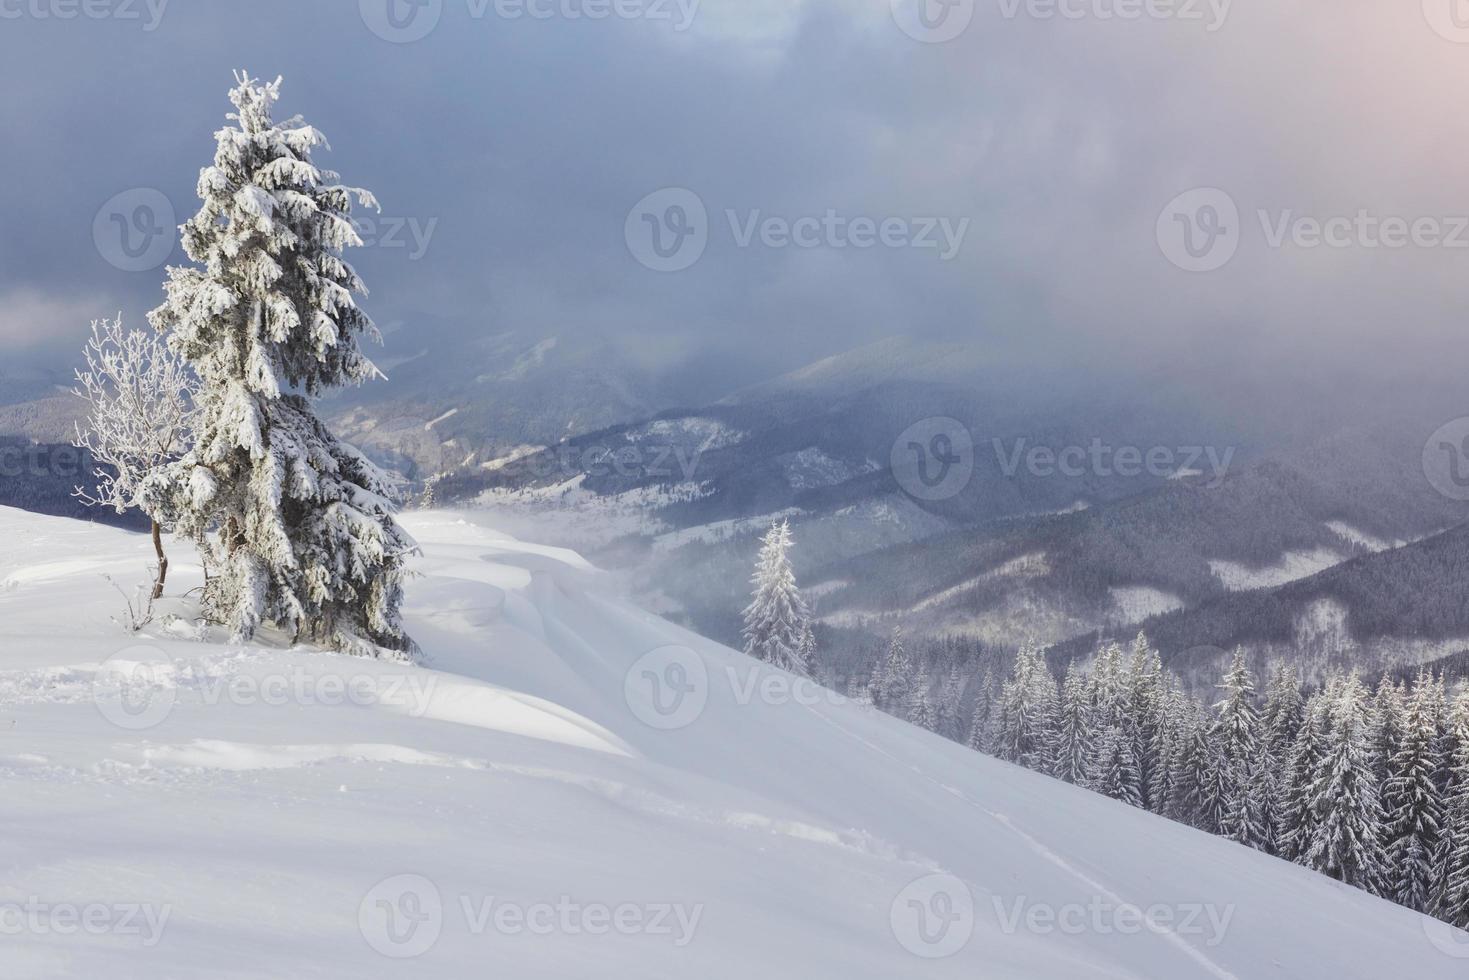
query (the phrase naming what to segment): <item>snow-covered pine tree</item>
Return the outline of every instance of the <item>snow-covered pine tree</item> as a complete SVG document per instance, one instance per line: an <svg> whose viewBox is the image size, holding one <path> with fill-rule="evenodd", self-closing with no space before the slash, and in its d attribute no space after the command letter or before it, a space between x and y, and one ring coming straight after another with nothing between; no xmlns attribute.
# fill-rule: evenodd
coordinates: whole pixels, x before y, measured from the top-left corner
<svg viewBox="0 0 1469 980"><path fill-rule="evenodd" d="M1283 765L1287 760L1304 717L1304 701L1296 671L1284 662L1276 664L1267 687L1266 703L1259 721L1266 751L1277 765Z"/></svg>
<svg viewBox="0 0 1469 980"><path fill-rule="evenodd" d="M902 629L900 625L893 628L884 658L874 671L872 694L875 705L881 710L895 714L905 713L909 689L913 682L914 666L906 651Z"/></svg>
<svg viewBox="0 0 1469 980"><path fill-rule="evenodd" d="M1122 648L1115 643L1108 643L1098 651L1088 677L1094 708L1094 724L1098 730L1119 725L1125 714L1127 691Z"/></svg>
<svg viewBox="0 0 1469 980"><path fill-rule="evenodd" d="M1278 855L1301 864L1316 832L1317 816L1314 806L1314 781L1326 750L1326 737L1329 727L1330 700L1325 693L1318 693L1307 702L1303 710L1303 721L1293 745L1282 777L1280 815L1276 833Z"/></svg>
<svg viewBox="0 0 1469 980"><path fill-rule="evenodd" d="M1097 752L1093 737L1092 718L1092 706L1088 697L1085 675L1077 662L1073 661L1068 667L1061 688L1052 774L1069 783L1086 785L1090 775L1090 765Z"/></svg>
<svg viewBox="0 0 1469 980"><path fill-rule="evenodd" d="M204 593L205 614L230 626L236 641L248 640L263 623L275 623L290 635L358 653L409 656L414 648L399 618L406 559L416 546L394 521L389 487L380 472L352 447L338 441L315 414L311 399L325 391L378 376L359 346L360 336L378 334L353 297L366 289L341 252L362 243L349 218L352 201L375 208L371 194L339 184L337 174L314 165L311 153L326 144L322 133L298 119L272 120L281 80L266 85L241 73L230 97L237 110L217 134L214 162L199 173L200 211L181 227L183 248L196 266L169 268L165 303L150 314L150 321L193 367L201 382L195 444L181 459L150 474L142 490L143 506L196 541L211 572Z"/></svg>
<svg viewBox="0 0 1469 980"><path fill-rule="evenodd" d="M744 611L745 652L752 657L803 676L811 677L813 665L804 660L803 636L809 621L809 611L798 589L788 553L792 543L788 521L782 521L772 526L763 537L752 581L754 588L753 599Z"/></svg>
<svg viewBox="0 0 1469 980"><path fill-rule="evenodd" d="M1440 766L1439 754L1437 689L1426 673L1420 673L1403 715L1401 744L1389 767L1390 776L1383 788L1382 800L1386 818L1387 889L1384 896L1417 911L1428 911L1436 878L1435 859L1438 852L1443 822L1443 803L1436 779Z"/></svg>
<svg viewBox="0 0 1469 980"><path fill-rule="evenodd" d="M1221 763L1229 772L1230 795L1226 798L1227 806L1220 816L1220 833L1227 838L1258 850L1267 851L1271 849L1270 830L1266 818L1266 798L1272 791L1267 765L1261 760L1237 759Z"/></svg>
<svg viewBox="0 0 1469 980"><path fill-rule="evenodd" d="M1434 914L1462 929L1469 929L1469 689L1455 700L1448 727L1451 759L1443 826L1437 860L1438 893L1434 905Z"/></svg>
<svg viewBox="0 0 1469 980"><path fill-rule="evenodd" d="M1132 645L1127 678L1127 732L1132 740L1134 753L1141 776L1141 793L1145 808L1153 808L1158 790L1155 784L1163 783L1160 740L1165 682L1160 652L1152 648L1144 633L1139 632Z"/></svg>
<svg viewBox="0 0 1469 980"><path fill-rule="evenodd" d="M803 626L798 645L798 660L807 667L808 676L816 680L820 671L817 656L817 644L814 623L814 615L809 614Z"/></svg>
<svg viewBox="0 0 1469 980"><path fill-rule="evenodd" d="M112 507L118 514L141 505L142 486L149 474L180 456L193 441L192 425L199 382L185 362L156 331L124 330L121 314L111 320L93 320L91 335L83 351L87 367L74 373L79 386L74 393L88 402L89 410L84 423L76 422L74 445L87 451L101 466L92 472L98 483L93 488L75 487L74 495L88 506ZM162 543L163 523L150 512L152 541L157 559L152 599L162 597L169 564Z"/></svg>
<svg viewBox="0 0 1469 980"><path fill-rule="evenodd" d="M1222 812L1221 798L1219 798L1219 752L1209 735L1209 722L1200 718L1188 730L1172 782L1172 807L1176 819L1210 833L1218 833Z"/></svg>
<svg viewBox="0 0 1469 980"><path fill-rule="evenodd" d="M1190 734L1197 725L1198 709L1195 702L1182 689L1176 678L1170 676L1165 687L1162 721L1159 737L1159 777L1154 786L1150 809L1166 817L1186 823L1191 822L1186 814L1179 811L1184 799L1183 793Z"/></svg>
<svg viewBox="0 0 1469 980"><path fill-rule="evenodd" d="M992 666L986 666L980 680L971 718L966 744L970 749L981 752L988 752L992 744L991 725L994 714L994 706L997 698Z"/></svg>
<svg viewBox="0 0 1469 980"><path fill-rule="evenodd" d="M997 754L1003 759L1040 771L1049 769L1055 731L1055 710L1058 693L1056 683L1039 648L1033 644L1025 643L1017 655L1013 674L1002 690L999 707Z"/></svg>
<svg viewBox="0 0 1469 980"><path fill-rule="evenodd" d="M1383 784L1390 775L1391 764L1400 749L1404 731L1406 704L1405 694L1400 683L1385 675L1380 679L1372 704L1373 708L1371 738L1374 755L1374 770Z"/></svg>
<svg viewBox="0 0 1469 980"><path fill-rule="evenodd" d="M1096 754L1090 765L1086 785L1097 792L1136 807L1142 807L1141 788L1141 775L1132 751L1131 741L1120 727L1111 727L1101 734Z"/></svg>
<svg viewBox="0 0 1469 980"><path fill-rule="evenodd" d="M1220 686L1224 693L1223 699L1214 706L1218 715L1211 734L1220 760L1205 791L1206 811L1212 815L1223 835L1249 846L1262 847L1266 838L1260 802L1251 796L1256 787L1255 769L1259 744L1258 719L1255 708L1253 679L1247 667L1243 648L1237 648Z"/></svg>
<svg viewBox="0 0 1469 980"><path fill-rule="evenodd" d="M1225 692L1222 700L1215 705L1217 716L1214 732L1226 760L1232 762L1240 760L1253 761L1258 748L1259 732L1258 716L1255 709L1253 679L1246 665L1243 649L1238 647L1219 687Z"/></svg>
<svg viewBox="0 0 1469 980"><path fill-rule="evenodd" d="M1331 728L1326 741L1326 749L1310 789L1316 821L1315 831L1302 863L1314 870L1373 893L1381 895L1386 859L1382 844L1383 820L1379 788L1373 764L1372 713L1369 693L1354 671L1339 686L1331 710Z"/></svg>
<svg viewBox="0 0 1469 980"><path fill-rule="evenodd" d="M964 685L963 678L958 665L954 664L950 669L940 691L937 712L937 732L947 738L958 741L965 734L962 729L962 714Z"/></svg>
<svg viewBox="0 0 1469 980"><path fill-rule="evenodd" d="M933 731L937 726L937 718L932 703L929 690L926 683L920 682L912 686L908 695L906 709L906 720L918 727Z"/></svg>

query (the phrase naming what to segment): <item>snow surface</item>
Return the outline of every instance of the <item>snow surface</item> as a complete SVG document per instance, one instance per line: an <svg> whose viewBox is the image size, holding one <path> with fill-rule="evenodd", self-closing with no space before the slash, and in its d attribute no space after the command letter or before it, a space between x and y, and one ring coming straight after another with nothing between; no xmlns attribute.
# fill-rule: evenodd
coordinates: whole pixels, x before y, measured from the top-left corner
<svg viewBox="0 0 1469 980"><path fill-rule="evenodd" d="M611 592L610 580L569 551L520 543L453 512L404 515L425 552L410 588L408 624L432 662L415 668L289 648L278 636L240 650L161 621L133 637L109 622L121 600L99 573L132 566L142 579L146 538L95 526L0 509L0 752L0 978L516 978L983 977L987 980L1075 980L1079 978L1463 978L1469 971L1469 936L1305 870L969 751L859 705L848 705L634 608ZM90 930L61 915L18 917L21 905L96 913ZM176 544L174 592L194 586L199 575ZM188 612L176 598L162 612Z"/></svg>
<svg viewBox="0 0 1469 980"><path fill-rule="evenodd" d="M1150 586L1118 586L1108 590L1114 605L1113 621L1123 625L1137 623L1149 618L1184 608L1185 602L1176 595Z"/></svg>
<svg viewBox="0 0 1469 980"><path fill-rule="evenodd" d="M1272 588L1314 575L1344 561L1347 557L1330 548L1286 551L1275 564L1257 568L1226 560L1211 560L1208 565L1229 591L1240 591L1264 588Z"/></svg>

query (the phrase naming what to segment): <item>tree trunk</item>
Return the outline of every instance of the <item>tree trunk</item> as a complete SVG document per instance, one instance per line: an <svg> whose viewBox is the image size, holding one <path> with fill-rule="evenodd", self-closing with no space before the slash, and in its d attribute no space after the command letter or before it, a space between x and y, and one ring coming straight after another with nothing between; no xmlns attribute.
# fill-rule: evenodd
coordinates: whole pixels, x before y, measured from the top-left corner
<svg viewBox="0 0 1469 980"><path fill-rule="evenodd" d="M168 569L168 560L164 552L161 539L161 526L156 520L151 523L151 536L158 560L158 569L152 596L154 600L161 598L163 593Z"/></svg>

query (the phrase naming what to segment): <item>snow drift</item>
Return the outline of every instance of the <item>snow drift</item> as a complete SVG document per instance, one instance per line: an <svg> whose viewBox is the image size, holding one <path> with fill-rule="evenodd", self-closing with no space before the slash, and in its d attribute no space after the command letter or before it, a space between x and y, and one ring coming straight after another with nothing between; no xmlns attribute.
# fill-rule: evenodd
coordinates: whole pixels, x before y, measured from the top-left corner
<svg viewBox="0 0 1469 980"><path fill-rule="evenodd" d="M1075 978L1461 978L1469 969L1469 935L1286 863L983 756L774 671L630 606L575 553L517 542L454 513L410 514L404 521L425 549L409 589L408 627L432 660L420 668L292 649L279 636L231 649L175 599L137 636L111 623L122 602L105 578L145 579L147 539L97 526L0 509L0 976L8 978L557 977L968 977L1071 980ZM198 569L175 568L174 590L197 584Z"/></svg>

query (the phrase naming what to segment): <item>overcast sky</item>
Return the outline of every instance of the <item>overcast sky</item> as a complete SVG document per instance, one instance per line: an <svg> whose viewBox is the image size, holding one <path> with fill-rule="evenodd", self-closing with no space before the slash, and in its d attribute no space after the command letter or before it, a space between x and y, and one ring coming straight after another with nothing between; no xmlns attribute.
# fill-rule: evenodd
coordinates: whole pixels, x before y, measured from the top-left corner
<svg viewBox="0 0 1469 980"><path fill-rule="evenodd" d="M121 309L138 323L160 295L167 204L180 222L195 210L194 183L225 117L232 68L285 78L281 111L302 114L333 142L323 161L380 197L384 212L355 261L374 292L366 307L382 323L430 317L465 330L611 337L654 362L725 350L754 370L788 367L891 334L978 340L1036 360L1200 350L1307 357L1326 349L1439 364L1461 357L1468 265L1469 27L1458 29L1448 0L1004 0L759 0L249 0L0 0L0 357L13 366L69 361L88 318Z"/></svg>

